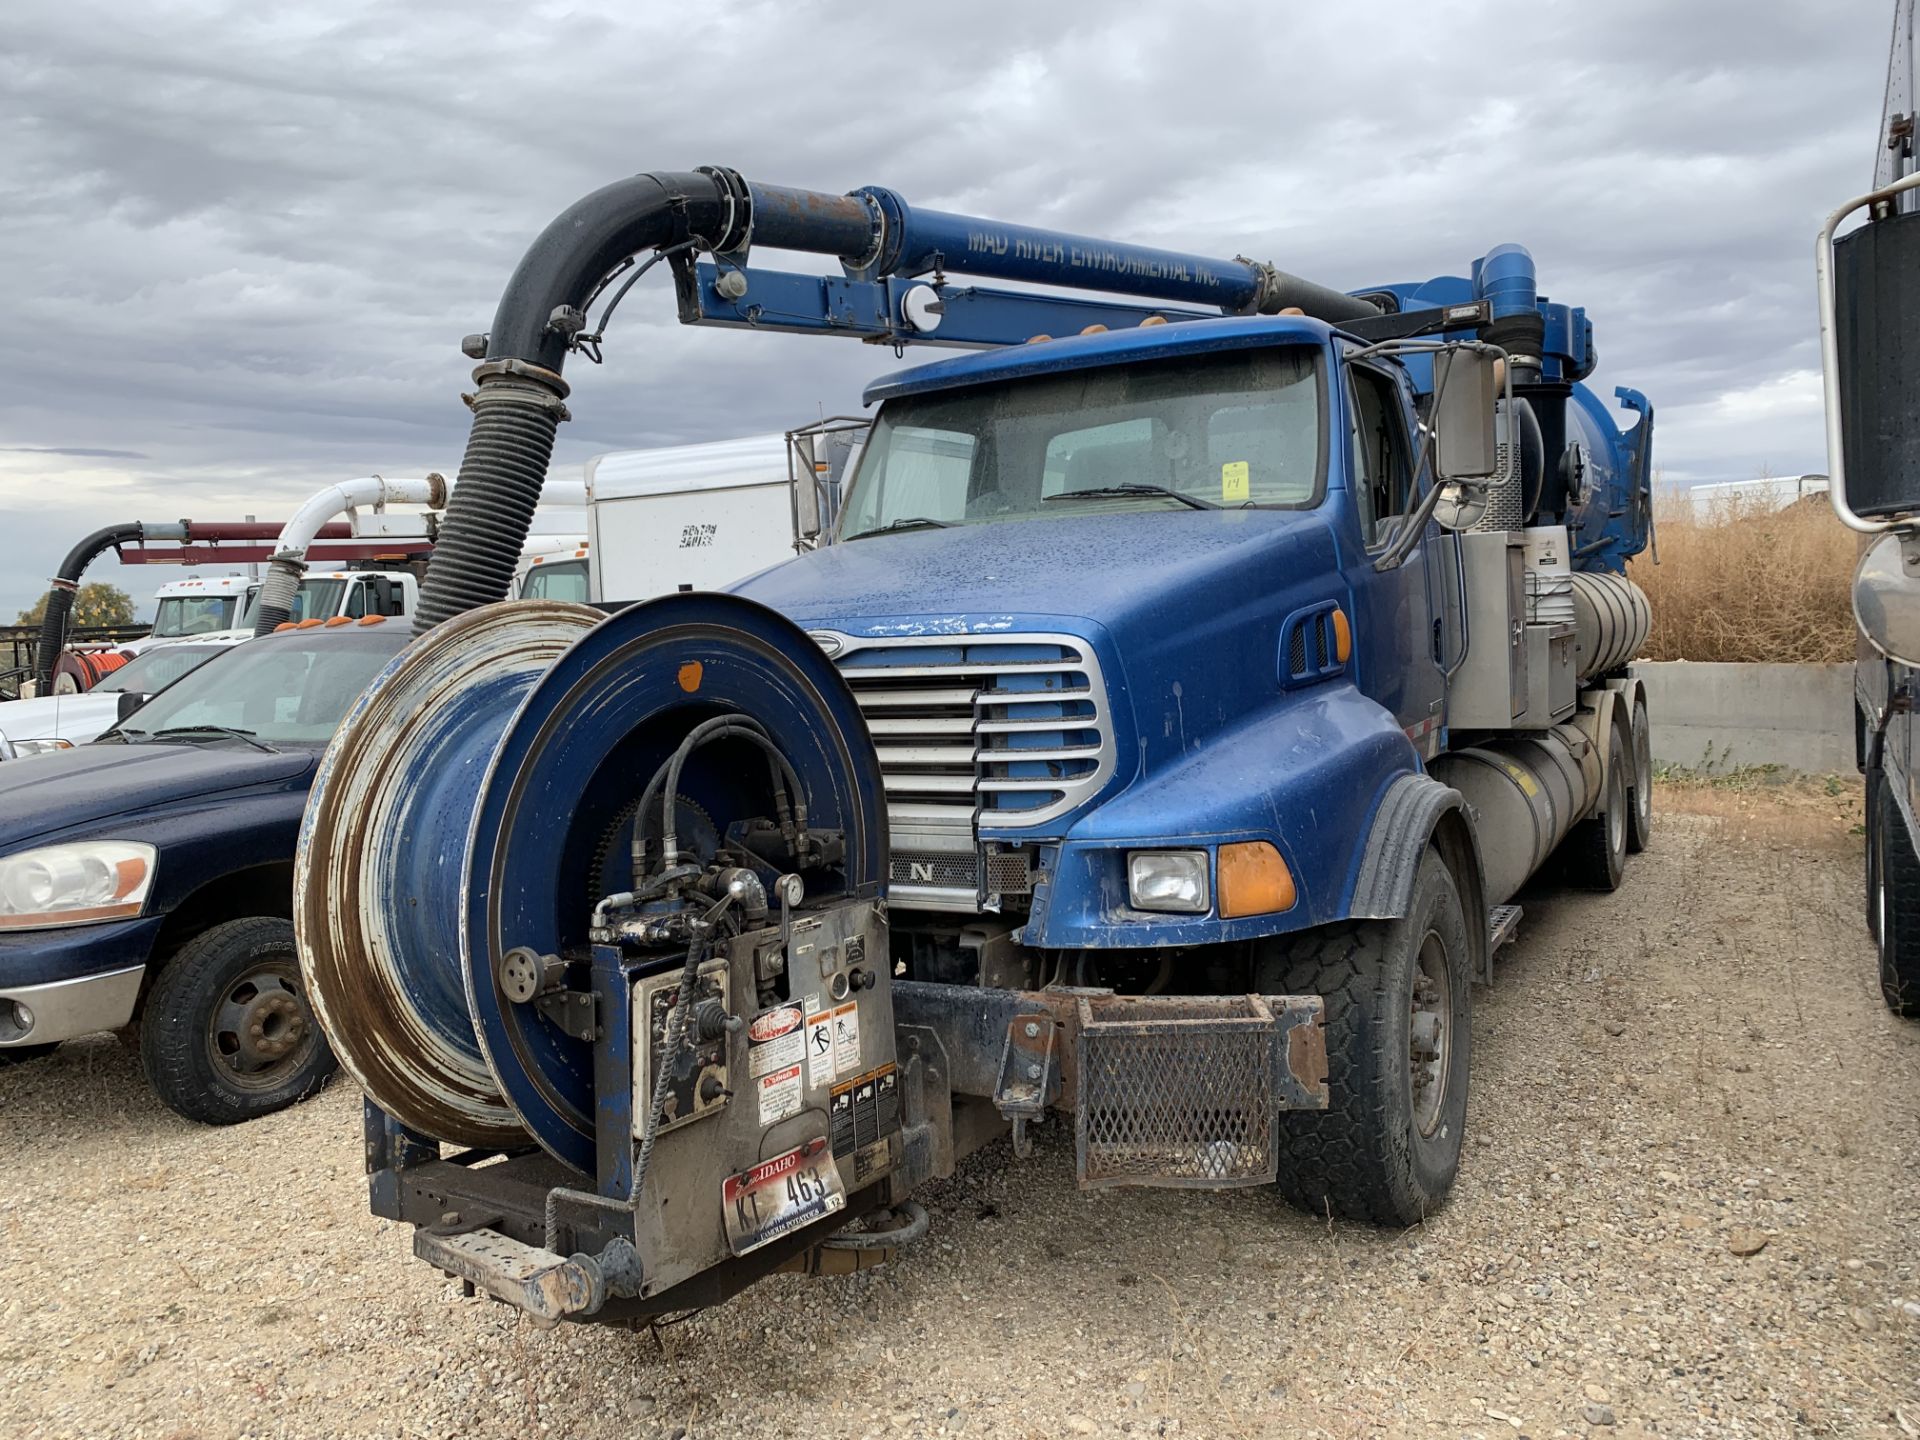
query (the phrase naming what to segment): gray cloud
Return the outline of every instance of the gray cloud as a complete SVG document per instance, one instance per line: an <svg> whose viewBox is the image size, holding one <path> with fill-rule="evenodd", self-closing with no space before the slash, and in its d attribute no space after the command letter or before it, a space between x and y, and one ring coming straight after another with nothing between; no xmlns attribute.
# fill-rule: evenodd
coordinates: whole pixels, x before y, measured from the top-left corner
<svg viewBox="0 0 1920 1440"><path fill-rule="evenodd" d="M12 8L0 73L0 325L17 357L0 401L0 614L25 605L75 537L116 519L274 515L317 486L353 473L454 470L465 434L463 333L485 328L507 274L540 226L579 195L625 172L726 162L759 179L833 190L887 183L916 202L1217 254L1250 253L1342 288L1460 271L1493 244L1517 239L1534 249L1547 293L1588 307L1604 360L1596 388L1632 383L1659 407L1658 463L1669 481L1823 469L1809 251L1821 215L1867 181L1887 36L1884 0L1810 6L1720 3L1502 7L1476 3L1334 7L974 4L960 26L891 12L885 24L826 3L417 5L29 2ZM873 347L680 329L654 276L623 304L601 369L580 365L560 461L606 449L760 431L855 406L863 381L897 362ZM142 591L162 577L105 565L101 576Z"/></svg>

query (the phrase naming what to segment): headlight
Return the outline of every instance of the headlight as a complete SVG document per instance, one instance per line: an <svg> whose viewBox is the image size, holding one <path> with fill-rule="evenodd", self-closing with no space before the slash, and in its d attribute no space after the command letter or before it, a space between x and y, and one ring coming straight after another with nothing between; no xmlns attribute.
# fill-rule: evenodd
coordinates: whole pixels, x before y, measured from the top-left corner
<svg viewBox="0 0 1920 1440"><path fill-rule="evenodd" d="M72 742L65 739L55 738L29 739L13 741L11 747L15 758L23 758L27 756L61 749L72 748Z"/></svg>
<svg viewBox="0 0 1920 1440"><path fill-rule="evenodd" d="M1129 854L1129 895L1131 906L1141 910L1204 914L1210 909L1208 852L1199 851L1142 851Z"/></svg>
<svg viewBox="0 0 1920 1440"><path fill-rule="evenodd" d="M156 855L154 846L125 841L95 841L48 846L0 858L0 930L69 926L141 914L150 887Z"/></svg>

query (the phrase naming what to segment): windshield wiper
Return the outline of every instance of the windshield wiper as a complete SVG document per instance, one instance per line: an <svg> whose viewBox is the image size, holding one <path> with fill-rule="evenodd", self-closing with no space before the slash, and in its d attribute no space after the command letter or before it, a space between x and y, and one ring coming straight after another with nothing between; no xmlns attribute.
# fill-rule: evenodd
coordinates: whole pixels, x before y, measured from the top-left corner
<svg viewBox="0 0 1920 1440"><path fill-rule="evenodd" d="M164 728L153 733L152 738L157 740L172 737L187 737L197 735L218 735L239 739L265 753L280 753L271 746L257 739L253 732L231 727L216 725L194 725Z"/></svg>
<svg viewBox="0 0 1920 1440"><path fill-rule="evenodd" d="M1219 504L1160 485L1145 483L1125 483L1106 486L1063 491L1043 498L1049 502L1075 498L1099 498L1156 495L1173 499L1186 506L1197 509L1216 510L1224 508Z"/></svg>
<svg viewBox="0 0 1920 1440"><path fill-rule="evenodd" d="M929 517L905 517L845 538L850 540L887 532L921 528L952 528L953 523Z"/></svg>

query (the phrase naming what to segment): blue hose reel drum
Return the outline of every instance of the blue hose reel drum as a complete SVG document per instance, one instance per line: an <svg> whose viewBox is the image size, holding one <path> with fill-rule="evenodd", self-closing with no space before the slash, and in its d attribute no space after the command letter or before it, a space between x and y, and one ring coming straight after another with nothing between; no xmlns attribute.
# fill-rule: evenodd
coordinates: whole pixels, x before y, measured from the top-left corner
<svg viewBox="0 0 1920 1440"><path fill-rule="evenodd" d="M428 633L375 683L335 740L304 824L296 905L315 1007L348 1068L374 1101L408 1126L443 1140L498 1149L524 1143L527 1133L563 1163L594 1173L593 1045L562 1032L536 1006L508 1001L497 977L499 958L517 947L583 961L594 902L626 884L635 804L649 778L698 722L730 713L756 720L798 773L812 828L844 833L844 897L875 898L883 892L887 838L880 766L855 700L828 658L793 622L754 602L718 594L686 592L630 607L587 628L566 616L565 647L546 642L518 648L519 661L486 658L510 644L469 633L488 612L511 611L523 601L466 613ZM774 811L766 756L756 748L726 739L693 751L682 776L677 816L697 815L704 835L724 838L728 825Z"/></svg>
<svg viewBox="0 0 1920 1440"><path fill-rule="evenodd" d="M591 908L585 877L609 824L697 722L722 714L742 714L758 722L799 774L813 828L844 832L846 899L882 894L887 842L883 787L876 754L853 696L826 655L790 620L754 602L716 593L674 594L621 611L579 640L545 674L520 706L493 755L469 832L461 955L474 1030L507 1102L544 1149L581 1172L594 1171L593 1047L564 1034L531 1006L512 1004L498 986L497 959L516 946L556 955L582 946ZM731 821L772 813L768 766L756 748L718 744L693 752L679 792L702 807L722 833Z"/></svg>

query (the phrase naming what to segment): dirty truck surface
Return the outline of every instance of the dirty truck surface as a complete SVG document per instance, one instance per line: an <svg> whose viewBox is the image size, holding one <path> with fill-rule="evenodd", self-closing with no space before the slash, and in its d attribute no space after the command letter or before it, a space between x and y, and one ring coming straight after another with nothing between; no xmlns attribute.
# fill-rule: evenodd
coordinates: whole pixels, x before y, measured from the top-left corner
<svg viewBox="0 0 1920 1440"><path fill-rule="evenodd" d="M1075 1192L1070 1137L1056 1124L1023 1166L997 1145L930 1194L931 1238L899 1266L845 1279L778 1277L719 1308L652 1331L535 1330L501 1305L468 1300L409 1257L406 1231L366 1215L356 1095L343 1083L315 1102L241 1128L198 1129L165 1113L140 1082L134 1050L98 1040L0 1075L0 1405L9 1433L33 1436L881 1436L1920 1436L1920 1029L1883 1011L1861 923L1857 789L1773 796L1666 790L1653 851L1612 897L1536 892L1496 988L1477 996L1469 1149L1452 1206L1403 1234L1312 1221L1263 1193Z"/></svg>

